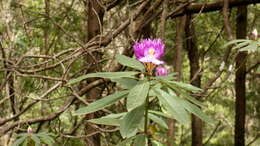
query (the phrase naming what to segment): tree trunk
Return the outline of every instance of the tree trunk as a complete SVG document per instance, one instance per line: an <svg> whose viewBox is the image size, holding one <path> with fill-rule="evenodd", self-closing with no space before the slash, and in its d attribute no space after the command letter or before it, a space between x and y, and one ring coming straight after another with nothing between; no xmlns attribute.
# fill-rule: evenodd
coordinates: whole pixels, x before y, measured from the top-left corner
<svg viewBox="0 0 260 146"><path fill-rule="evenodd" d="M190 65L190 76L191 84L195 86L200 88L201 84L201 76L199 73L200 68L199 61L199 52L196 43L196 39L194 26L191 20L192 20L192 16L191 15L187 15L185 29L186 39L186 47L188 52L188 56ZM197 117L193 115L192 116L192 146L202 146L203 132L202 127L203 125L202 120ZM198 96L194 98L196 98L199 100L200 96L199 98Z"/></svg>
<svg viewBox="0 0 260 146"><path fill-rule="evenodd" d="M104 11L100 4L97 0L86 0L85 2L86 6L87 24L87 36L85 40L85 42L87 42L94 38L96 36L101 34L102 30ZM102 54L98 52L93 52L92 55L86 55L85 60L85 65L87 66L87 70L84 72L87 73L96 72L101 70L101 68L99 65L98 61L102 59ZM101 97L102 91L101 87L97 87L92 89L86 95L90 103L96 100ZM100 146L100 136L101 135L97 134L90 137L86 138L86 144L89 146ZM89 134L95 132L96 130L87 123L85 129L86 134ZM97 118L97 115L94 113L87 115L86 119L90 119ZM95 80L95 78L94 79L90 79L86 82L91 82Z"/></svg>
<svg viewBox="0 0 260 146"><path fill-rule="evenodd" d="M244 146L245 144L245 126L246 102L245 98L246 94L246 84L245 86L246 78L246 61L247 53L245 52L239 52L236 58L235 88L236 94L236 100L235 105L236 109L235 120L235 146ZM236 22L237 24L236 31L236 35L237 39L245 39L247 35L247 7L245 6L239 6L237 12L237 18Z"/></svg>
<svg viewBox="0 0 260 146"><path fill-rule="evenodd" d="M174 63L173 61L174 72L178 73L177 74L177 81L180 81L181 79L182 60L182 56L183 42L183 36L185 20L185 17L183 16L184 17L176 18L176 32L175 49L176 49L174 55ZM168 125L169 129L167 134L168 138L167 143L168 146L172 146L175 138L175 133L176 129L175 128L175 120L173 119L169 119L168 121Z"/></svg>

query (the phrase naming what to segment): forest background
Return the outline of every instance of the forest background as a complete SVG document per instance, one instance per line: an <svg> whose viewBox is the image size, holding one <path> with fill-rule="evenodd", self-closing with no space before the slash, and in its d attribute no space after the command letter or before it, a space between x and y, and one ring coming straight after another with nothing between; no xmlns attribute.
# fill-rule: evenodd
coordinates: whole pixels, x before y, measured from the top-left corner
<svg viewBox="0 0 260 146"><path fill-rule="evenodd" d="M72 115L76 110L121 89L116 84L107 79L93 78L71 85L65 84L70 80L94 72L108 72L123 71L127 69L115 60L115 54L121 54L133 57L133 44L147 38L161 38L165 44L166 50L164 60L169 71L174 73L175 80L189 83L202 89L200 93L193 96L207 106L202 109L215 123L211 125L204 123L193 115L191 125L182 125L173 120L163 120L168 124L167 128L157 124L152 125L149 129L154 139L165 145L169 145L169 138L174 140L174 145L211 146L251 146L260 146L260 83L260 51L238 51L240 47L234 48L235 45L225 46L227 42L238 39L259 40L258 36L252 36L253 29L260 30L260 0L206 0L185 1L169 0L0 0L0 131L0 145L10 145L17 140L14 136L20 133L27 133L28 127L32 127L33 133L45 132L50 133L56 145L78 145L109 146L117 144L123 140L117 127L100 125L87 120L107 115L109 113L118 113L126 110L123 100L100 111L85 115L78 116Z"/></svg>

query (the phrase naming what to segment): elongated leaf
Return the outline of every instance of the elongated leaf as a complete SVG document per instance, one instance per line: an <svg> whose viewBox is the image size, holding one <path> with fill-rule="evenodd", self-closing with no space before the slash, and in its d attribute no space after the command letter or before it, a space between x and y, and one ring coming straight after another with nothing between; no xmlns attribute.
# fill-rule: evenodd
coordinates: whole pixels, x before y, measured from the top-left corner
<svg viewBox="0 0 260 146"><path fill-rule="evenodd" d="M182 88L189 91L196 92L201 91L203 90L199 88L190 84L185 83L181 82L172 81L168 81L168 83L172 84L180 88Z"/></svg>
<svg viewBox="0 0 260 146"><path fill-rule="evenodd" d="M168 129L168 126L166 122L161 118L156 115L149 113L148 115L149 119L150 119L162 127L166 129Z"/></svg>
<svg viewBox="0 0 260 146"><path fill-rule="evenodd" d="M172 116L159 111L157 111L149 110L148 112L162 117L167 118L174 118Z"/></svg>
<svg viewBox="0 0 260 146"><path fill-rule="evenodd" d="M164 145L158 141L154 140L152 140L152 146L166 146Z"/></svg>
<svg viewBox="0 0 260 146"><path fill-rule="evenodd" d="M51 145L54 143L48 138L44 137L40 137L41 141L42 141L46 144Z"/></svg>
<svg viewBox="0 0 260 146"><path fill-rule="evenodd" d="M180 96L185 98L195 104L201 107L205 107L205 105L201 102L197 100L184 90L178 88L172 84L171 84L166 81L163 80L161 81L169 87L176 92L180 94Z"/></svg>
<svg viewBox="0 0 260 146"><path fill-rule="evenodd" d="M133 58L128 57L124 55L116 55L116 60L121 64L125 66L126 66L142 71L146 70L145 69L142 63L137 60Z"/></svg>
<svg viewBox="0 0 260 146"><path fill-rule="evenodd" d="M118 119L126 115L127 112L123 112L123 113L114 114L110 114L102 117L103 118L117 118Z"/></svg>
<svg viewBox="0 0 260 146"><path fill-rule="evenodd" d="M19 146L26 140L27 136L23 136L18 139L16 140L15 141L12 145L13 146Z"/></svg>
<svg viewBox="0 0 260 146"><path fill-rule="evenodd" d="M124 118L121 120L120 125L120 132L122 137L124 138L128 138L134 136L137 132L138 127L140 123L141 122L144 115L144 111L145 109L144 105L140 105L142 106L137 107L126 114Z"/></svg>
<svg viewBox="0 0 260 146"><path fill-rule="evenodd" d="M40 138L39 138L33 134L32 133L31 138L35 143L36 145L41 143L41 142Z"/></svg>
<svg viewBox="0 0 260 146"><path fill-rule="evenodd" d="M138 135L137 135L134 141L134 142L133 146L147 146L147 142L148 142L146 135L142 134Z"/></svg>
<svg viewBox="0 0 260 146"><path fill-rule="evenodd" d="M124 97L125 97L125 95L129 92L127 91L122 91L118 92L114 94L104 97L96 101L91 103L85 107L81 108L76 111L75 111L74 115L79 115L91 113L102 109L116 102Z"/></svg>
<svg viewBox="0 0 260 146"><path fill-rule="evenodd" d="M178 100L176 100L176 95L170 95L166 92L160 89L155 89L155 93L156 93L159 99L159 100L165 107L169 113L173 114L177 121L181 123L181 124L188 125L190 121L190 119L189 115L182 105L180 104Z"/></svg>
<svg viewBox="0 0 260 146"><path fill-rule="evenodd" d="M257 51L257 43L255 42L253 43L252 43L249 45L238 50L241 51Z"/></svg>
<svg viewBox="0 0 260 146"><path fill-rule="evenodd" d="M195 104L194 106L191 102L190 104L189 102L182 99L178 99L179 101L179 103L181 103L185 109L192 113L198 117L202 120L208 123L209 124L213 124L214 122L213 120L209 118L206 114L202 112L200 108L198 108Z"/></svg>
<svg viewBox="0 0 260 146"><path fill-rule="evenodd" d="M95 73L90 73L79 77L74 79L69 80L67 84L65 85L69 85L80 82L81 81L88 78L98 77L103 78L109 78L107 79L117 78L128 77L130 78L139 73L140 72L99 72Z"/></svg>
<svg viewBox="0 0 260 146"><path fill-rule="evenodd" d="M120 124L120 119L110 118L99 118L95 119L88 120L88 122L89 122L102 125L117 126L121 125Z"/></svg>
<svg viewBox="0 0 260 146"><path fill-rule="evenodd" d="M22 146L28 146L29 139L27 138L23 141Z"/></svg>
<svg viewBox="0 0 260 146"><path fill-rule="evenodd" d="M151 78L156 79L158 79L170 81L175 79L175 77L174 76L178 74L176 73L171 73L165 76L156 76Z"/></svg>
<svg viewBox="0 0 260 146"><path fill-rule="evenodd" d="M127 98L127 107L128 111L129 111L143 104L144 104L145 101L149 90L150 83L146 81L140 81L135 87L130 90Z"/></svg>
<svg viewBox="0 0 260 146"><path fill-rule="evenodd" d="M136 85L138 81L134 79L130 78L114 78L110 80L113 82L115 82L119 84L119 88L120 87L124 89L131 89Z"/></svg>
<svg viewBox="0 0 260 146"><path fill-rule="evenodd" d="M50 136L49 136L47 132L47 134L45 133L37 133L39 134L35 134L46 144L51 145L55 143L54 139Z"/></svg>
<svg viewBox="0 0 260 146"><path fill-rule="evenodd" d="M232 44L234 44L242 42L249 42L251 40L241 39L236 39L238 40L233 40L225 44L223 47L224 48Z"/></svg>
<svg viewBox="0 0 260 146"><path fill-rule="evenodd" d="M242 42L238 44L234 47L232 48L235 49L236 49L244 47L249 45L249 42L247 41L243 42Z"/></svg>

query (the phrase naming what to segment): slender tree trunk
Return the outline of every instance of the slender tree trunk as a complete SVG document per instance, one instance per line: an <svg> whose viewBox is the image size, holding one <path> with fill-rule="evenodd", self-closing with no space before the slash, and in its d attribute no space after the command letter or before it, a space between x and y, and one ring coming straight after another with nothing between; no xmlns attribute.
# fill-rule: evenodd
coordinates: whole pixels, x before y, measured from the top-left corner
<svg viewBox="0 0 260 146"><path fill-rule="evenodd" d="M180 81L181 79L182 60L182 56L183 42L183 34L184 30L185 18L183 15L182 17L176 18L176 36L175 45L174 62L174 72L178 73L177 74L177 81ZM175 138L175 130L176 132L175 126L175 122L177 122L173 119L169 119L168 121L168 125L169 129L167 134L168 138L167 143L168 146L172 146Z"/></svg>
<svg viewBox="0 0 260 146"><path fill-rule="evenodd" d="M245 144L245 122L246 106L246 102L245 98L246 94L246 84L245 86L246 78L246 61L247 53L245 52L239 52L237 56L236 57L236 71L235 82L236 100L235 105L236 109L235 122L235 146L244 146ZM247 7L245 6L239 6L237 11L237 15L236 26L237 24L236 31L236 35L237 39L245 39L247 35Z"/></svg>
<svg viewBox="0 0 260 146"><path fill-rule="evenodd" d="M102 28L103 22L104 10L101 6L99 1L95 0L86 0L85 2L86 6L87 24L87 36L85 40L87 42L89 41L98 35L102 34ZM87 67L86 73L95 72L100 71L101 67L99 65L98 61L102 59L102 54L98 52L93 52L92 55L86 55L85 60L85 64L88 68ZM101 97L102 89L103 88L97 87L92 89L87 93L87 97L90 103L96 100ZM86 144L89 146L100 146L100 136L101 135L97 134L90 137L86 138ZM95 132L96 130L88 124L86 124L85 130L87 134ZM94 113L89 115L85 118L90 119L95 118L98 116ZM86 82L91 82L95 80L96 79L90 79Z"/></svg>
<svg viewBox="0 0 260 146"><path fill-rule="evenodd" d="M200 69L199 58L199 51L197 47L196 42L195 30L194 25L191 20L192 20L192 16L191 15L187 15L186 23L185 27L186 41L186 47L188 52L188 56L190 64L190 76L191 84L197 87L200 87L201 85L201 76L199 73ZM192 146L202 146L203 134L202 126L203 126L202 120L197 117L193 115L192 116ZM196 98L199 100L200 96L199 98L198 96L194 98Z"/></svg>

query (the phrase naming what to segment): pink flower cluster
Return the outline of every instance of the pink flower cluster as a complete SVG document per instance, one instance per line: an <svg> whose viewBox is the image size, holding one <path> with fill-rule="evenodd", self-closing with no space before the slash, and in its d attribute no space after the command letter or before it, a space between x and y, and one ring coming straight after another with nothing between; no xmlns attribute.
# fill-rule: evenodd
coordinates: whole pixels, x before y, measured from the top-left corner
<svg viewBox="0 0 260 146"><path fill-rule="evenodd" d="M151 73L154 69L155 67L164 63L165 62L160 60L164 53L165 46L161 39L145 39L141 41L135 44L134 43L133 49L134 47L134 53L137 59L138 60L144 64L148 73ZM157 76L163 75L167 75L168 73L167 69L161 66L159 67L157 67L155 71Z"/></svg>

